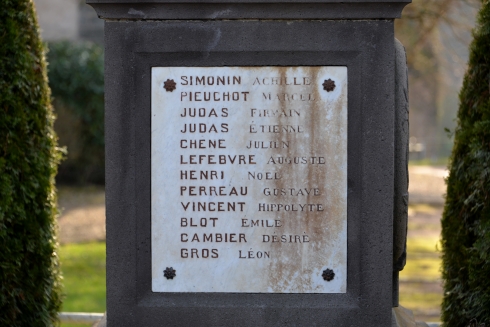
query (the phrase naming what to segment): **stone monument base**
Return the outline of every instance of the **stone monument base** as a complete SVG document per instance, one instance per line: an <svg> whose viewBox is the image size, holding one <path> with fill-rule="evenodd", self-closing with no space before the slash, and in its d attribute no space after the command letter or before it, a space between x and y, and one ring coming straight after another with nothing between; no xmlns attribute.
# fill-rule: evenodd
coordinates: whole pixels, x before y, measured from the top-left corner
<svg viewBox="0 0 490 327"><path fill-rule="evenodd" d="M400 306L393 308L392 313L392 327L429 327L425 322L416 322L412 311ZM106 319L105 315L100 321L95 323L92 327L107 327Z"/></svg>
<svg viewBox="0 0 490 327"><path fill-rule="evenodd" d="M105 327L107 326L107 322L106 313L105 313L103 318L100 320L96 322L91 326L93 327Z"/></svg>
<svg viewBox="0 0 490 327"><path fill-rule="evenodd" d="M428 327L428 325L424 322L416 322L412 311L401 306L392 309L392 327Z"/></svg>

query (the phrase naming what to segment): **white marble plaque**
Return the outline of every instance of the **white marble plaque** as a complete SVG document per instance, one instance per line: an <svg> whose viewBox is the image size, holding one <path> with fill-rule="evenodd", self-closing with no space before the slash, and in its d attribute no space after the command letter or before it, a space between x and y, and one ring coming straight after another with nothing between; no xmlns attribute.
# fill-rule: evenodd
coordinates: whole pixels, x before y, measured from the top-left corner
<svg viewBox="0 0 490 327"><path fill-rule="evenodd" d="M151 183L152 291L157 292L235 292L258 293L345 293L347 277L347 67L153 67L152 71L151 118Z"/></svg>

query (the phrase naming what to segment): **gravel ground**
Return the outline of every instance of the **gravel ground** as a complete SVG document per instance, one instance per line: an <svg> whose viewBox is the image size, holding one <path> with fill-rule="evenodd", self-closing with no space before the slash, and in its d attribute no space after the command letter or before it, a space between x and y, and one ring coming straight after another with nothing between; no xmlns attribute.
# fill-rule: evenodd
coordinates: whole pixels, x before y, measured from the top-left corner
<svg viewBox="0 0 490 327"><path fill-rule="evenodd" d="M409 200L411 204L420 204L420 203L436 205L444 205L444 195L446 191L446 186L444 180L447 176L448 173L445 167L419 166L409 166Z"/></svg>
<svg viewBox="0 0 490 327"><path fill-rule="evenodd" d="M61 214L58 221L59 231L60 244L71 243L79 243L95 241L105 241L105 196L104 187L98 186L91 186L82 188L66 187L58 187L58 193L59 207Z"/></svg>

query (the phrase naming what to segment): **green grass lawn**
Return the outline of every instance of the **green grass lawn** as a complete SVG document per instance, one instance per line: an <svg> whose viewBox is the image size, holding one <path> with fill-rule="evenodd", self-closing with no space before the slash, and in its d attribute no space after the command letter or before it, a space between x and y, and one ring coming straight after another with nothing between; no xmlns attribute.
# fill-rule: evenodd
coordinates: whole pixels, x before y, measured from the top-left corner
<svg viewBox="0 0 490 327"><path fill-rule="evenodd" d="M440 253L438 252L439 236L421 236L414 238L408 238L407 250L408 254L407 259L407 263L404 269L400 274L400 304L405 307L413 310L417 320L434 321L439 321L438 314L442 300L442 294L440 276L440 266L441 264Z"/></svg>
<svg viewBox="0 0 490 327"><path fill-rule="evenodd" d="M59 252L63 277L65 299L64 297L62 312L94 312L103 313L106 309L106 296L105 273L106 271L105 254L106 244L100 243L68 244L60 246ZM89 326L82 324L62 324L62 327Z"/></svg>
<svg viewBox="0 0 490 327"><path fill-rule="evenodd" d="M411 238L409 237L407 241L407 263L404 269L400 274L400 278L403 280L408 280L437 281L440 277L440 254L438 251L439 236L425 236L423 237Z"/></svg>
<svg viewBox="0 0 490 327"><path fill-rule="evenodd" d="M442 166L447 167L449 159L448 157L444 157L435 159L428 158L415 160L411 160L409 161L409 165L426 166Z"/></svg>

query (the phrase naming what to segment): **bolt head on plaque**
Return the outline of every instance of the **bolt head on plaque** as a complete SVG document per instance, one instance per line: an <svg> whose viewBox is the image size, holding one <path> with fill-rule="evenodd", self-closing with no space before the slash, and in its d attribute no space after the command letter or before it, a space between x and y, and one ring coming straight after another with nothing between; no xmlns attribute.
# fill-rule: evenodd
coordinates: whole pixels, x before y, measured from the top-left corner
<svg viewBox="0 0 490 327"><path fill-rule="evenodd" d="M176 270L171 267L167 267L164 271L164 277L166 277L168 279L174 279L172 278L176 277Z"/></svg>
<svg viewBox="0 0 490 327"><path fill-rule="evenodd" d="M335 273L330 269L326 269L325 271L324 269L322 276L325 281L330 281L334 279L335 275Z"/></svg>
<svg viewBox="0 0 490 327"><path fill-rule="evenodd" d="M164 87L168 93L169 91L171 92L176 89L176 84L174 80L172 79L167 79L164 83Z"/></svg>
<svg viewBox="0 0 490 327"><path fill-rule="evenodd" d="M336 86L334 81L329 78L328 80L324 80L324 83L322 84L325 91L330 92L334 90Z"/></svg>

